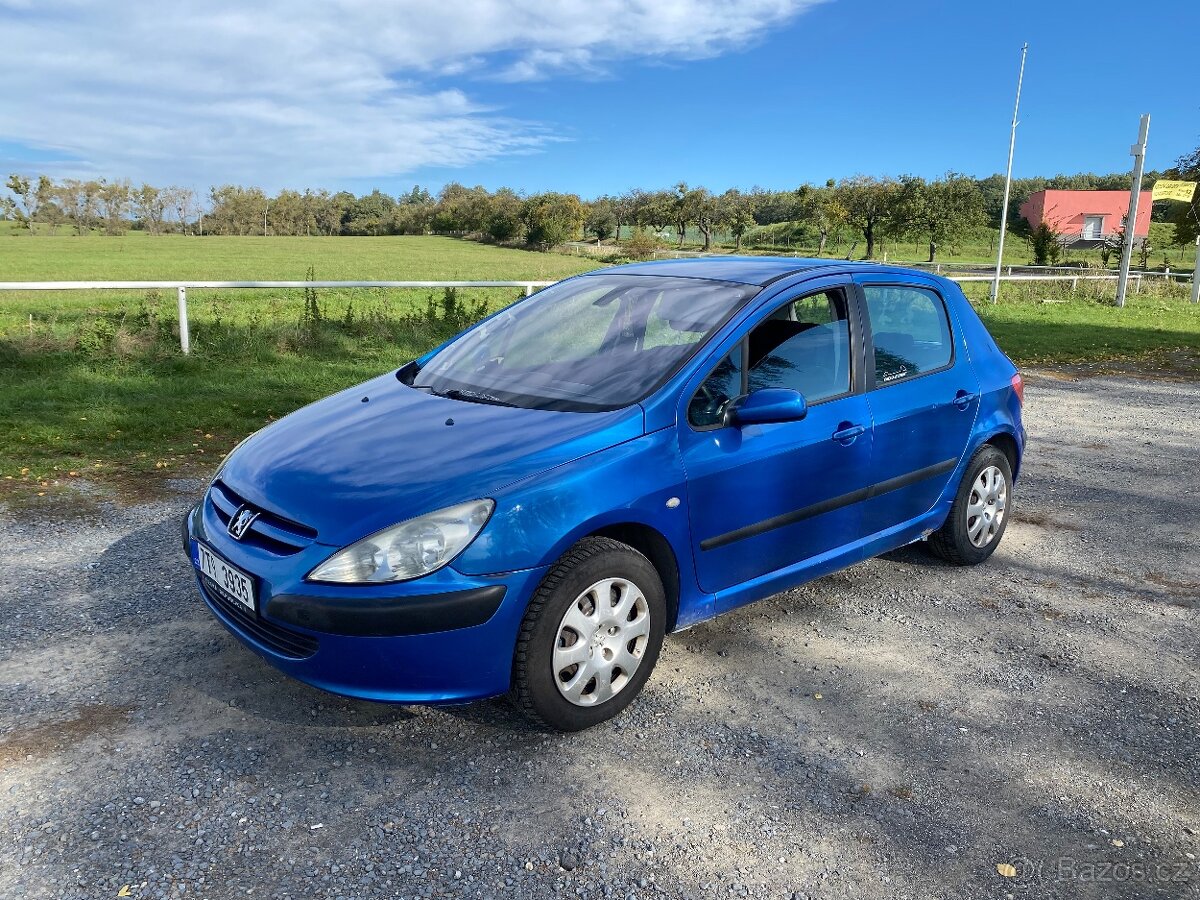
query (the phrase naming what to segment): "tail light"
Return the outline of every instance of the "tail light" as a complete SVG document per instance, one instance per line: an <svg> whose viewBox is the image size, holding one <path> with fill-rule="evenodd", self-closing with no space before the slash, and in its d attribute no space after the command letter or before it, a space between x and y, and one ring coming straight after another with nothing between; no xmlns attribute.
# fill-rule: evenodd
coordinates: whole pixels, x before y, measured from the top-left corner
<svg viewBox="0 0 1200 900"><path fill-rule="evenodd" d="M1012 375L1011 385L1022 407L1024 404L1024 383L1021 374L1019 373Z"/></svg>

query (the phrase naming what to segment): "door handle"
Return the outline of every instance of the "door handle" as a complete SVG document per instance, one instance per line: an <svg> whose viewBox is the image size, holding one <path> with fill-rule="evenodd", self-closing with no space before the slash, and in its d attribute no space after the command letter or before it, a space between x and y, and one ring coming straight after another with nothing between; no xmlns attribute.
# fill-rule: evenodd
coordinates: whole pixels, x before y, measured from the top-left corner
<svg viewBox="0 0 1200 900"><path fill-rule="evenodd" d="M849 446L860 435L866 431L865 425L857 424L842 423L842 427L833 433L831 437L833 441Z"/></svg>
<svg viewBox="0 0 1200 900"><path fill-rule="evenodd" d="M963 410L967 409L971 402L976 399L977 394L963 390L959 390L955 396L953 403L958 409Z"/></svg>

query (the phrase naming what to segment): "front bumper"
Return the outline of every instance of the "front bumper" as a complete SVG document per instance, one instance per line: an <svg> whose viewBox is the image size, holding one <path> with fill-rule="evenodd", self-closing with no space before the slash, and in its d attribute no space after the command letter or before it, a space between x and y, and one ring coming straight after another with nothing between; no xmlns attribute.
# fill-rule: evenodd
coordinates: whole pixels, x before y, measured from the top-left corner
<svg viewBox="0 0 1200 900"><path fill-rule="evenodd" d="M546 571L542 568L482 577L460 575L449 566L417 581L375 586L342 586L304 583L303 576L337 548L316 545L292 556L280 557L233 540L203 503L186 515L181 536L195 573L200 594L216 618L254 652L287 675L336 694L384 702L433 704L467 702L501 694L509 689L513 651L526 602ZM254 612L227 601L218 585L199 575L197 540L255 578L258 601Z"/></svg>

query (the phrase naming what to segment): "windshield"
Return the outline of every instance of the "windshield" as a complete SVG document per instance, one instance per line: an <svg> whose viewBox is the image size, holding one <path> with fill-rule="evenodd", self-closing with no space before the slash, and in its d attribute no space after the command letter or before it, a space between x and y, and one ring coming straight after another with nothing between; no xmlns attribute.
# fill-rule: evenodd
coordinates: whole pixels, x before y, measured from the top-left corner
<svg viewBox="0 0 1200 900"><path fill-rule="evenodd" d="M564 411L596 411L620 408L641 400L673 374L711 334L760 289L754 286L691 278L611 274L577 278L559 283L509 307L446 346L420 368L411 385L457 399Z"/></svg>

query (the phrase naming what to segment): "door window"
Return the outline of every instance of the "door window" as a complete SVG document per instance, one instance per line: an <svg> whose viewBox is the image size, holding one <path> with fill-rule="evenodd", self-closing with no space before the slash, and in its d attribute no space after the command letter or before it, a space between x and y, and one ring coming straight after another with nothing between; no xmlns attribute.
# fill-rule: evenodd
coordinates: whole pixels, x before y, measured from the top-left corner
<svg viewBox="0 0 1200 900"><path fill-rule="evenodd" d="M716 366L700 386L690 401L688 415L689 422L696 428L710 428L722 423L726 407L729 402L743 393L742 386L741 356L742 344L740 344Z"/></svg>
<svg viewBox="0 0 1200 900"><path fill-rule="evenodd" d="M751 331L732 353L719 363L701 385L689 404L689 422L698 429L721 425L728 402L744 394L767 388L788 388L802 393L809 405L848 393L850 389L850 344L846 301L842 291L826 291L792 300L780 307ZM743 381L742 354L748 358L749 365Z"/></svg>
<svg viewBox="0 0 1200 900"><path fill-rule="evenodd" d="M769 388L784 388L799 391L810 405L847 393L850 389L850 344L846 301L841 291L827 291L790 301L757 326L748 336L749 360L748 392Z"/></svg>
<svg viewBox="0 0 1200 900"><path fill-rule="evenodd" d="M921 375L948 366L952 356L952 341L945 306L933 292L914 287L887 285L864 285L864 291L873 338L875 363L875 385L881 386Z"/></svg>

